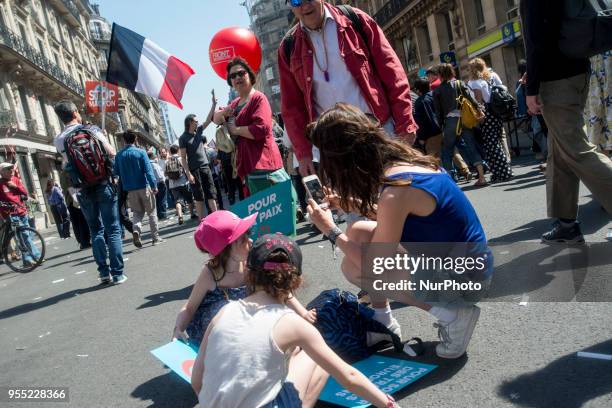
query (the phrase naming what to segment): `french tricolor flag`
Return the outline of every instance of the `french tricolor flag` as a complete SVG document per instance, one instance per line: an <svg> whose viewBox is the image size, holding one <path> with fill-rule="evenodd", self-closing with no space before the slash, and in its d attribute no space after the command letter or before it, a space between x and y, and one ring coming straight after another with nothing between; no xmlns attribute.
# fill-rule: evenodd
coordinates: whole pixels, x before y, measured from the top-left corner
<svg viewBox="0 0 612 408"><path fill-rule="evenodd" d="M181 101L186 83L194 71L190 66L170 54L148 39L132 31L113 23L106 81L124 88L166 101L182 109Z"/></svg>

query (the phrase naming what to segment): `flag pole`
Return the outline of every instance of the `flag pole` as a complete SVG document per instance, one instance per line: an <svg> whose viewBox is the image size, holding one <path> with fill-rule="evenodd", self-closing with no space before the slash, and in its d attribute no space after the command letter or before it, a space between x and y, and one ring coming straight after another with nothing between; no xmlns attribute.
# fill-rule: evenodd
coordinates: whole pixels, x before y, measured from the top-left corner
<svg viewBox="0 0 612 408"><path fill-rule="evenodd" d="M105 83L101 81L101 85L105 84L103 85L105 86L101 86L100 98L101 100L101 116L102 114L101 123L101 127L104 134L105 128L105 124L106 120L105 115L106 111L105 110L106 100L104 92L102 90L106 88Z"/></svg>

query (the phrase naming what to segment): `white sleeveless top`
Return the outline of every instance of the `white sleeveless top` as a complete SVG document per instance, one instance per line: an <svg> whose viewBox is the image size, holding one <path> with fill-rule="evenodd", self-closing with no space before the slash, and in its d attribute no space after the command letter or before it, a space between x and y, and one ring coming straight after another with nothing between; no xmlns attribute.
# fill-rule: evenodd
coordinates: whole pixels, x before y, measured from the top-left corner
<svg viewBox="0 0 612 408"><path fill-rule="evenodd" d="M286 314L294 312L286 306L278 304L262 306L257 306L240 300L231 302L223 308L223 314L210 332L205 352L203 384L199 397L200 407L229 408L255 408L266 404L274 399L280 391L287 376L290 353L283 353L272 338L272 330L279 319Z"/></svg>

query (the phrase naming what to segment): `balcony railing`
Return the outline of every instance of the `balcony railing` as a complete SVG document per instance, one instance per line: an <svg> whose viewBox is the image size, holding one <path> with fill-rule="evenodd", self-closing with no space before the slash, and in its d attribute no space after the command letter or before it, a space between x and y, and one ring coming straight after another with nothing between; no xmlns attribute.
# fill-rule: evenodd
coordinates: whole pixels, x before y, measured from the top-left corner
<svg viewBox="0 0 612 408"><path fill-rule="evenodd" d="M410 4L414 2L414 0L389 0L374 16L375 20L379 26L384 27L389 21L395 17L406 7Z"/></svg>
<svg viewBox="0 0 612 408"><path fill-rule="evenodd" d="M73 1L71 0L61 0L64 5L77 20L78 21L80 21L80 13L77 7Z"/></svg>
<svg viewBox="0 0 612 408"><path fill-rule="evenodd" d="M78 82L70 75L60 68L56 63L51 61L37 50L32 47L20 37L5 27L0 26L0 43L12 49L24 57L32 63L49 74L64 85L77 94L83 96L84 94L83 85Z"/></svg>
<svg viewBox="0 0 612 408"><path fill-rule="evenodd" d="M90 32L92 39L99 41L110 41L111 37L111 33L107 31L101 31L103 32L92 30Z"/></svg>
<svg viewBox="0 0 612 408"><path fill-rule="evenodd" d="M15 115L13 111L9 110L1 110L0 113L0 128L6 128L17 127L17 123Z"/></svg>

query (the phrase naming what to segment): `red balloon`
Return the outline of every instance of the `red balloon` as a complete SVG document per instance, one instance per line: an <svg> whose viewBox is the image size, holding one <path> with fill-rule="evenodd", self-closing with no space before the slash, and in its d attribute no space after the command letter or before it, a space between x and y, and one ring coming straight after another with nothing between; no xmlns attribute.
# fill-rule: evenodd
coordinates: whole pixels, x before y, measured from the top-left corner
<svg viewBox="0 0 612 408"><path fill-rule="evenodd" d="M229 61L236 57L241 57L246 60L252 69L256 72L259 70L262 58L262 53L260 45L254 33L246 28L233 27L223 29L215 34L212 39L209 48L209 56L211 64L215 72L223 79L227 78L226 66Z"/></svg>

